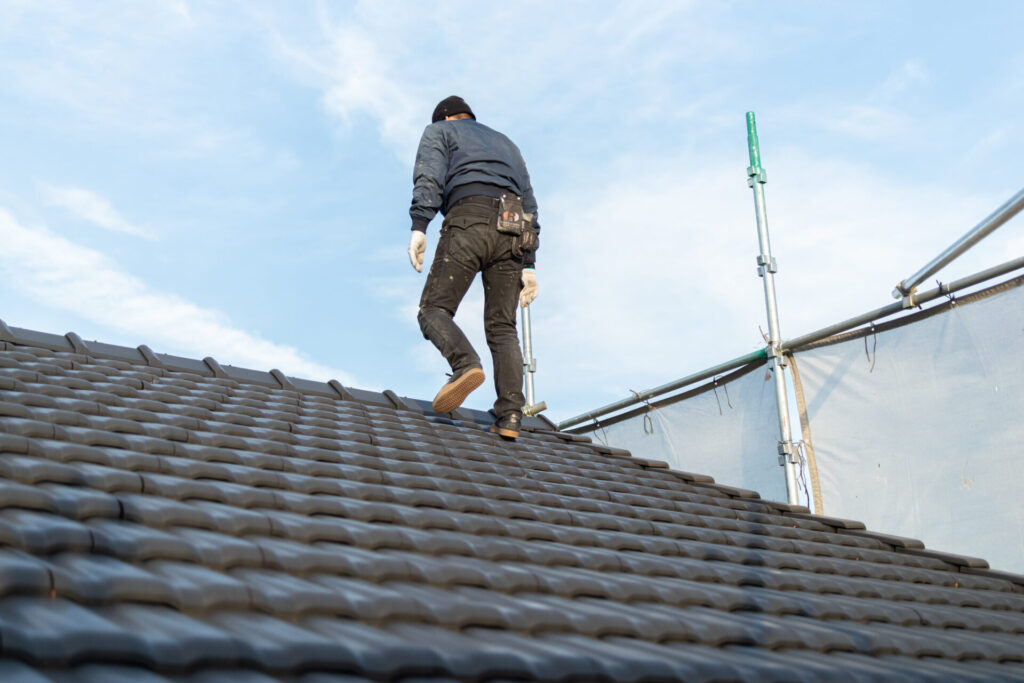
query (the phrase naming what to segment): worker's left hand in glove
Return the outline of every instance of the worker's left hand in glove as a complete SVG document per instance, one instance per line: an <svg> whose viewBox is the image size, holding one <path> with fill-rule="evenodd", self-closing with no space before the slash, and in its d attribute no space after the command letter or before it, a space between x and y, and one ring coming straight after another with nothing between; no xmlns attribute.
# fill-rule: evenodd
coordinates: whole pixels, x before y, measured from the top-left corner
<svg viewBox="0 0 1024 683"><path fill-rule="evenodd" d="M412 265L417 272L422 272L422 265L424 261L424 255L426 247L426 238L424 232L417 230L412 230L408 251L409 258Z"/></svg>
<svg viewBox="0 0 1024 683"><path fill-rule="evenodd" d="M538 286L535 269L531 268L524 268L522 272L522 281L523 287L520 293L520 305L524 308L530 305L536 298L538 294Z"/></svg>

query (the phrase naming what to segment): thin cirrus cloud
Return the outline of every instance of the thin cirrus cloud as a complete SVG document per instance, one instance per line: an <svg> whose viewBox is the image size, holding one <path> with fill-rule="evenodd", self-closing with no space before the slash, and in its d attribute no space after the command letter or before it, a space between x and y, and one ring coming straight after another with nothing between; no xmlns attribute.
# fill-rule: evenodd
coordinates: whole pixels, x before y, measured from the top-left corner
<svg viewBox="0 0 1024 683"><path fill-rule="evenodd" d="M177 295L153 289L139 278L121 269L115 261L98 251L79 245L42 227L27 227L0 207L0 240L5 246L0 252L0 273L22 295L44 307L78 315L97 325L116 330L124 337L143 340L160 350L195 356L212 355L224 363L257 369L279 368L288 375L319 380L335 378L347 385L357 384L346 373L314 362L292 347L271 342L236 327L219 311L201 307Z"/></svg>
<svg viewBox="0 0 1024 683"><path fill-rule="evenodd" d="M75 217L106 230L152 240L157 239L154 233L125 219L112 205L108 200L86 189L75 187L59 187L41 183L39 190L44 199L48 204L62 208Z"/></svg>
<svg viewBox="0 0 1024 683"><path fill-rule="evenodd" d="M356 115L369 115L376 121L381 140L403 161L413 152L422 129L422 110L426 105L417 98L406 82L396 76L393 61L382 50L378 43L386 38L365 27L336 23L321 10L317 20L322 40L311 43L284 34L275 23L264 17L263 30L274 56L295 72L297 79L311 82L322 91L322 104L333 120L346 128L351 128Z"/></svg>

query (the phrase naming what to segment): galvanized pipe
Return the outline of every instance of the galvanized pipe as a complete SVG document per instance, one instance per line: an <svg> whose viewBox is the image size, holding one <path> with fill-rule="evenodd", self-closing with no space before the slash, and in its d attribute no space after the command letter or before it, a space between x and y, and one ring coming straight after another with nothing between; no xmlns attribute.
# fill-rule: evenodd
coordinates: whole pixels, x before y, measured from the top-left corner
<svg viewBox="0 0 1024 683"><path fill-rule="evenodd" d="M532 408L535 404L534 387L534 374L536 370L536 361L533 357L532 344L532 332L530 312L530 306L521 307L522 314L523 336L523 365L525 380L525 388L526 408Z"/></svg>
<svg viewBox="0 0 1024 683"><path fill-rule="evenodd" d="M781 336L774 280L777 265L771 253L763 185L768 181L761 164L754 112L746 112L750 166L748 170L748 184L753 190L760 253L757 259L758 273L763 278L765 299L769 330L769 364L774 377L778 411L779 432L780 436L777 446L780 462L784 469L789 504L799 504L795 465L796 458L791 437L791 430L787 392L785 381L785 361L780 348Z"/></svg>
<svg viewBox="0 0 1024 683"><path fill-rule="evenodd" d="M808 345L832 336L899 313L907 309L902 302L897 302L784 342L780 345L783 351L789 353ZM1024 257L1015 259L921 293L913 295L913 305L922 304L1000 276L1024 268Z"/></svg>
<svg viewBox="0 0 1024 683"><path fill-rule="evenodd" d="M913 275L900 282L892 292L893 298L899 299L912 294L919 284L944 267L1012 218L1024 208L1024 188L1006 202L959 239Z"/></svg>
<svg viewBox="0 0 1024 683"><path fill-rule="evenodd" d="M636 393L632 396L591 411L581 414L558 423L556 428L563 430L577 425L618 411L649 400L692 384L749 364L763 360L767 357L766 350L762 349L745 355L648 390Z"/></svg>

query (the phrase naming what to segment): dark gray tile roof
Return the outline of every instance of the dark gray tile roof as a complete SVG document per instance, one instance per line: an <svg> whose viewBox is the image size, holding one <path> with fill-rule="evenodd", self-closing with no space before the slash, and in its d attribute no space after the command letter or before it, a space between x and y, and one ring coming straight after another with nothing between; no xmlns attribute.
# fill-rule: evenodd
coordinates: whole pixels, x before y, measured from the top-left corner
<svg viewBox="0 0 1024 683"><path fill-rule="evenodd" d="M826 518L616 450L552 430L547 422L533 418L517 443L488 434L489 415L463 410L453 417L433 415L424 401L222 366L211 358L198 361L10 328L0 322L0 680L48 681L275 680L763 680L1024 680L1024 577L991 572L982 560L926 551L918 541L869 532L858 522Z"/></svg>

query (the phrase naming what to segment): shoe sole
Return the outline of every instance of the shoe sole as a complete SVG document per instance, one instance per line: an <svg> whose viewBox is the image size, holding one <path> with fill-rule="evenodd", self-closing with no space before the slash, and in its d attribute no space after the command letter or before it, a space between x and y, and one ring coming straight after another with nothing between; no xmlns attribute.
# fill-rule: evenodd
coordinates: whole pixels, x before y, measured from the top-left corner
<svg viewBox="0 0 1024 683"><path fill-rule="evenodd" d="M438 413L449 413L459 408L469 395L485 381L485 375L482 369L474 368L465 373L455 381L445 385L438 393L432 404L433 410Z"/></svg>
<svg viewBox="0 0 1024 683"><path fill-rule="evenodd" d="M492 425L490 429L491 433L496 433L503 437L508 438L514 439L518 437L519 433L518 431L510 430L511 429L500 428L496 425Z"/></svg>

